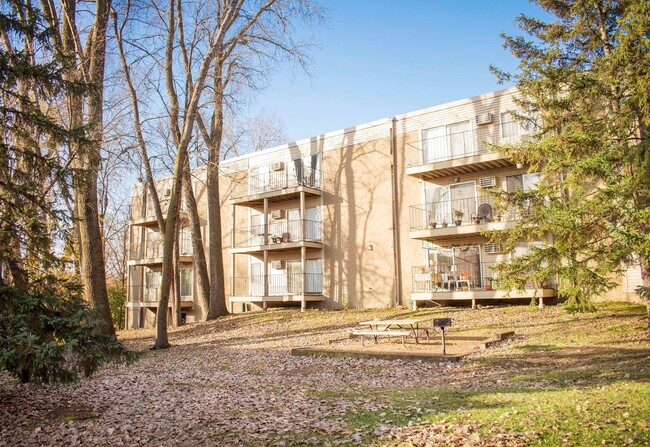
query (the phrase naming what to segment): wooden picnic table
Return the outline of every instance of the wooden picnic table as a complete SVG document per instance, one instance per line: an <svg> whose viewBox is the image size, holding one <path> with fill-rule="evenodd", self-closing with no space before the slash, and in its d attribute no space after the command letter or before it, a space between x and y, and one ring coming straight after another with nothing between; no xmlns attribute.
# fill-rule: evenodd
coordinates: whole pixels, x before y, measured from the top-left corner
<svg viewBox="0 0 650 447"><path fill-rule="evenodd" d="M417 345L419 342L419 331L424 329L428 341L429 337L429 332L428 328L421 328L420 325L429 322L429 318L425 319L404 319L382 320L373 320L361 322L358 325L369 326L372 331L379 333L392 330L396 328L406 330L411 332Z"/></svg>

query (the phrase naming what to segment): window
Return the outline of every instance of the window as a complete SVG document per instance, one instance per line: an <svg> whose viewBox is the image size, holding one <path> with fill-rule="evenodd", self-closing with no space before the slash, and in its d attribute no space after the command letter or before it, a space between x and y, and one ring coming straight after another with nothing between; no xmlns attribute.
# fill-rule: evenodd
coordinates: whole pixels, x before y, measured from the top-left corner
<svg viewBox="0 0 650 447"><path fill-rule="evenodd" d="M471 126L471 122L468 120L448 125L430 128L422 130L423 150L424 162L441 161L460 157L474 153L473 133Z"/></svg>
<svg viewBox="0 0 650 447"><path fill-rule="evenodd" d="M158 292L161 281L162 273L163 272L159 271L150 270L146 272L145 279L145 295L143 299L146 301L158 301Z"/></svg>
<svg viewBox="0 0 650 447"><path fill-rule="evenodd" d="M506 178L506 186L507 192L512 193L519 190L526 192L536 189L538 184L541 182L541 173L535 172L536 173L518 174L520 175L508 176Z"/></svg>
<svg viewBox="0 0 650 447"><path fill-rule="evenodd" d="M504 139L515 138L535 133L537 127L535 123L536 119L534 118L530 121L518 121L510 112L501 113L501 134Z"/></svg>
<svg viewBox="0 0 650 447"><path fill-rule="evenodd" d="M193 268L180 268L180 290L182 298L193 298Z"/></svg>
<svg viewBox="0 0 650 447"><path fill-rule="evenodd" d="M147 230L146 251L146 258L150 259L153 258L159 258L163 256L163 241L159 232L149 229Z"/></svg>
<svg viewBox="0 0 650 447"><path fill-rule="evenodd" d="M306 293L322 293L322 259L307 259L306 262L305 289Z"/></svg>
<svg viewBox="0 0 650 447"><path fill-rule="evenodd" d="M193 254L192 235L190 227L182 227L179 234L180 242L179 246L180 248L180 256L190 256Z"/></svg>

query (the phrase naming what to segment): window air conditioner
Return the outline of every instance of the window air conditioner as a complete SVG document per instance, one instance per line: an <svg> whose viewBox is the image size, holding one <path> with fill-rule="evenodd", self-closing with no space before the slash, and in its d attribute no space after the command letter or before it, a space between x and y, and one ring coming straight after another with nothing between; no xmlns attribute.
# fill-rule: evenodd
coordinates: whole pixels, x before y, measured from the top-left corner
<svg viewBox="0 0 650 447"><path fill-rule="evenodd" d="M488 188L496 186L496 179L495 175L490 177L483 177L479 179L478 186L481 188Z"/></svg>
<svg viewBox="0 0 650 447"><path fill-rule="evenodd" d="M276 270L284 269L285 267L285 261L283 260L275 260L271 261L271 267Z"/></svg>
<svg viewBox="0 0 650 447"><path fill-rule="evenodd" d="M282 161L278 162L272 162L270 166L271 171L281 171L285 169L285 165L284 162L280 162Z"/></svg>
<svg viewBox="0 0 650 447"><path fill-rule="evenodd" d="M282 219L283 215L283 210L274 210L272 211L271 212L271 217L274 219Z"/></svg>
<svg viewBox="0 0 650 447"><path fill-rule="evenodd" d="M499 253L501 252L501 248L500 244L499 244L488 243L484 245L484 250L485 254L492 254Z"/></svg>
<svg viewBox="0 0 650 447"><path fill-rule="evenodd" d="M485 113L475 115L475 121L477 125L480 125L489 124L493 122L493 114L489 112Z"/></svg>

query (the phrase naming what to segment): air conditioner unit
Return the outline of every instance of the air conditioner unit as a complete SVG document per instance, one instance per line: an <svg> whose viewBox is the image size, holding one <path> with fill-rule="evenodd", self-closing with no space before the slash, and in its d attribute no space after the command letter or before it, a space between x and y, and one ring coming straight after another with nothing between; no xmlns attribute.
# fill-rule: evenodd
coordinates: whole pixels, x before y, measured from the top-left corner
<svg viewBox="0 0 650 447"><path fill-rule="evenodd" d="M477 125L480 125L489 124L493 122L493 114L489 112L485 113L475 115L475 121Z"/></svg>
<svg viewBox="0 0 650 447"><path fill-rule="evenodd" d="M282 219L283 215L283 210L274 210L272 211L271 212L271 217L274 219Z"/></svg>
<svg viewBox="0 0 650 447"><path fill-rule="evenodd" d="M496 179L495 175L490 177L484 177L480 178L478 182L478 186L481 188L488 188L496 186Z"/></svg>
<svg viewBox="0 0 650 447"><path fill-rule="evenodd" d="M282 161L278 162L272 162L270 166L271 171L281 171L285 169L285 165L284 162L280 162Z"/></svg>
<svg viewBox="0 0 650 447"><path fill-rule="evenodd" d="M501 248L500 244L499 244L488 243L484 245L484 250L485 254L494 254L499 253L501 252Z"/></svg>
<svg viewBox="0 0 650 447"><path fill-rule="evenodd" d="M283 260L275 260L271 261L271 267L276 270L280 270L285 268L285 261Z"/></svg>

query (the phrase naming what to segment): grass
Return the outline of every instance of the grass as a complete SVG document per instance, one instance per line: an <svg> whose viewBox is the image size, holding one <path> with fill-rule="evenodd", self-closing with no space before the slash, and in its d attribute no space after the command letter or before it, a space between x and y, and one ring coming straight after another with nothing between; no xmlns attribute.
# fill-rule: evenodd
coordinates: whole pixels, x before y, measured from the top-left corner
<svg viewBox="0 0 650 447"><path fill-rule="evenodd" d="M346 414L344 418L349 425L350 430L372 427L387 421L400 427L412 422L475 424L481 427L477 432L484 435L495 429L521 433L534 433L531 445L546 446L571 445L579 446L610 445L650 445L650 388L647 384L621 382L610 386L560 389L552 391L529 388L488 389L479 391L441 388L437 389L413 389L398 393L381 393L376 397L390 404L390 410L374 411L361 411Z"/></svg>
<svg viewBox="0 0 650 447"><path fill-rule="evenodd" d="M496 371L503 378L496 384L494 379L462 387L403 388L389 391L367 390L360 393L376 404L367 409L362 405L342 416L350 432L359 434L358 444L377 443L374 427L382 425L401 427L437 424L470 426L481 439L488 439L496 433L519 433L525 438L525 445L540 446L650 445L650 354L645 326L637 320L647 312L645 306L623 303L601 303L596 314L570 316L557 311L545 321L517 326L526 331L520 342L504 352L489 353L465 364L468 371L491 373ZM348 394L319 395L320 399L336 401L340 399L354 401L359 399L359 392ZM520 307L507 309L504 313L510 315L525 315L532 311ZM401 445L396 441L382 440L383 445Z"/></svg>

